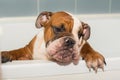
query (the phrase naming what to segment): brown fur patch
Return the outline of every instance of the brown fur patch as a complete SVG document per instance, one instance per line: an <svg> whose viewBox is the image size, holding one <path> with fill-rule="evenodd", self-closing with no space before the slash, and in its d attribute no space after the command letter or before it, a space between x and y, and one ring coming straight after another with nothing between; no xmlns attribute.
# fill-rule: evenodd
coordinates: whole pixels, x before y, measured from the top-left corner
<svg viewBox="0 0 120 80"><path fill-rule="evenodd" d="M43 26L47 26L45 28L44 36L45 42L46 42L52 39L55 35L52 29L52 26L60 27L61 25L65 25L64 26L66 30L66 32L67 32L71 33L73 26L74 23L72 17L68 14L64 12L58 12L54 13L51 17L49 22L45 25Z"/></svg>

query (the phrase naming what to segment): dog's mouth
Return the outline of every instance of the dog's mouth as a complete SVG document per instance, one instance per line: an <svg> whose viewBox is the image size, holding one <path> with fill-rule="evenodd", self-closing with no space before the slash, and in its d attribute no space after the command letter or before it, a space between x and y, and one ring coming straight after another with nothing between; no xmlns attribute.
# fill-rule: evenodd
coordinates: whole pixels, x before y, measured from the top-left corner
<svg viewBox="0 0 120 80"><path fill-rule="evenodd" d="M76 53L75 52L73 48L69 48L71 49L61 49L57 51L54 55L51 55L53 58L54 59L57 61L59 61L61 63L71 63L74 59Z"/></svg>
<svg viewBox="0 0 120 80"><path fill-rule="evenodd" d="M67 41L67 40L64 36L64 38L61 38L50 43L47 47L47 51L49 55L53 60L59 64L63 64L64 65L69 64L73 62L75 64L79 63L77 62L79 59L78 51L76 50L75 43L71 41L70 42L68 41L68 43L67 42L64 41ZM67 44L70 43L69 44L69 45Z"/></svg>
<svg viewBox="0 0 120 80"><path fill-rule="evenodd" d="M49 54L50 56L53 60L54 61L61 65L67 65L73 62L75 65L78 64L79 56L74 48L68 48L70 49L66 48L68 49L64 48L63 49L59 49L53 54Z"/></svg>

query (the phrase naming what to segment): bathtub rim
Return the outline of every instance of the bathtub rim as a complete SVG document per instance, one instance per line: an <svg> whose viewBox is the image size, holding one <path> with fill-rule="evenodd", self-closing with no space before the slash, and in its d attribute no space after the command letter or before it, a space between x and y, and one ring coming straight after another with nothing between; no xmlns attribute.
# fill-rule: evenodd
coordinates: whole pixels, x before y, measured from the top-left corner
<svg viewBox="0 0 120 80"><path fill-rule="evenodd" d="M27 61L28 60L24 61L13 61L12 63L10 62L6 63L1 65L2 74L2 78L5 79L10 79L14 78L12 79L19 78L25 78L32 77L30 78L37 77L52 76L63 75L78 74L83 74L90 73L86 66L85 62L84 61L80 61L80 63L79 64L75 66L76 65L71 64L67 66L61 66L55 63L50 61L39 60L35 60L29 61L31 60ZM103 72L112 71L120 70L120 57L115 57L113 58L108 58L106 59L107 65L106 67L105 65L105 71ZM103 71L99 69L98 72L98 73ZM54 69L51 68L55 67L54 68ZM24 73L22 72L23 70L24 72ZM91 72L93 72L92 70ZM42 72L39 72L40 71Z"/></svg>

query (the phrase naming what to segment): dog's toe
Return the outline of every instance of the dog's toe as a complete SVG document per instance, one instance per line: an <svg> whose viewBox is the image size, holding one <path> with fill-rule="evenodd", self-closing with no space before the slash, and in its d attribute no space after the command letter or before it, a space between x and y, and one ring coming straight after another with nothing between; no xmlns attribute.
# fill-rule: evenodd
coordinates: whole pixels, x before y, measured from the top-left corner
<svg viewBox="0 0 120 80"><path fill-rule="evenodd" d="M106 63L104 57L100 54L97 53L93 55L90 54L85 57L86 64L89 69L90 72L92 68L97 74L97 71L99 68L103 70L104 72L104 65L106 65Z"/></svg>

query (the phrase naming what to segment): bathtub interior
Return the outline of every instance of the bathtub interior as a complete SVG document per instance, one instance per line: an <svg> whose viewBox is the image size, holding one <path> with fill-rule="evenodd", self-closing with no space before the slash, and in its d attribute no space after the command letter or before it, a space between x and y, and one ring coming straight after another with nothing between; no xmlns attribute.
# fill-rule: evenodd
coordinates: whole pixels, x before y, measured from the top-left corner
<svg viewBox="0 0 120 80"><path fill-rule="evenodd" d="M117 73L120 73L120 49L119 51L120 45L120 36L119 38L120 30L120 17L119 15L115 16L114 15L106 16L97 15L95 16L77 16L81 19L80 20L85 22L89 24L91 28L91 36L89 40L88 41L92 46L93 48L105 56L107 62L107 66L105 68L105 72L101 72L103 71L99 70L98 76L104 74L109 73L109 71L115 71L115 72L117 76ZM75 66L76 65L71 64L67 66L60 66L57 64L53 62L40 60L32 60L30 61L14 61L11 63L2 64L1 66L2 68L2 75L3 79L12 79L29 78L27 79L35 77L33 78L48 76L48 78L51 76L57 76L57 75L61 76L63 75L69 77L68 74L78 76L76 75L80 74L84 76L84 74L94 75L93 70L92 73L90 73L86 66L84 61L80 60L80 62L79 64ZM0 51L4 50L8 50L17 49L23 47L38 33L43 30L43 28L39 29L36 29L35 26L35 19L34 17L32 18L13 18L12 20L7 18L0 19ZM113 78L116 79L120 76L115 77ZM109 78L107 78L107 79L111 80ZM112 73L115 75L114 72ZM105 80L106 78L105 79L102 80Z"/></svg>

